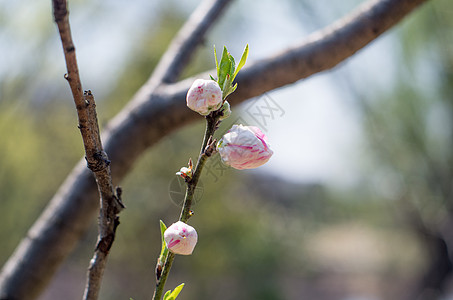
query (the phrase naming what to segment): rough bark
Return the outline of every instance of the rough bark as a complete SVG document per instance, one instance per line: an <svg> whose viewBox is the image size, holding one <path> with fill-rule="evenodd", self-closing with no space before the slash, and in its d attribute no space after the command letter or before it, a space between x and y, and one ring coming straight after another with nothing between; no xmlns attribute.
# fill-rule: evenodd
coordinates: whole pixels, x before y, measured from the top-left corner
<svg viewBox="0 0 453 300"><path fill-rule="evenodd" d="M52 4L55 22L58 28L64 54L67 70L65 77L70 86L76 108L78 119L78 127L81 133L84 147L87 166L92 172L96 180L100 198L99 229L99 234L94 256L90 263L90 267L88 273L84 299L97 299L99 292L106 263L109 251L113 243L119 221L118 214L124 207L113 187L110 166L110 162L106 153L103 149L101 141L94 96L92 95L91 91L82 92L82 83L79 74L75 48L72 38L70 27L68 10L66 0L53 0ZM27 289L25 293L30 293Z"/></svg>

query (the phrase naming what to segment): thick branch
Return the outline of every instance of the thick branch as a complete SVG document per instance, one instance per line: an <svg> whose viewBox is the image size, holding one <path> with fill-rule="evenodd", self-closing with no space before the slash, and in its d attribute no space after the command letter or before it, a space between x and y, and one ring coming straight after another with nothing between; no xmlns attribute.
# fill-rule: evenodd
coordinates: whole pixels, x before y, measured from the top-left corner
<svg viewBox="0 0 453 300"><path fill-rule="evenodd" d="M152 78L153 82L162 83L174 83L179 77L182 71L192 57L196 48L202 41L208 29L211 27L222 12L231 1L232 0L206 0L197 8L175 37L154 71Z"/></svg>
<svg viewBox="0 0 453 300"><path fill-rule="evenodd" d="M238 85L247 88L239 88L228 101L237 104L268 91L278 88L335 66L356 52L393 26L420 4L428 0L373 0L348 16L326 29L312 35L302 44L244 68L237 77ZM14 295L22 295L21 290L36 294L50 277L57 267L73 248L87 228L90 220L96 210L95 200L96 196L94 182L87 171L78 164L41 216L30 230L27 238L23 240L5 266L0 277L0 298L5 295L10 299ZM167 135L188 123L199 119L198 115L185 107L185 93L194 79L189 79L172 85L152 87L149 83L141 88L129 105L120 112L108 125L105 136L105 149L115 163L112 167L112 173L116 179L121 180L130 169L141 153ZM29 295L24 295L21 299L30 299ZM55 249L60 250L55 255Z"/></svg>

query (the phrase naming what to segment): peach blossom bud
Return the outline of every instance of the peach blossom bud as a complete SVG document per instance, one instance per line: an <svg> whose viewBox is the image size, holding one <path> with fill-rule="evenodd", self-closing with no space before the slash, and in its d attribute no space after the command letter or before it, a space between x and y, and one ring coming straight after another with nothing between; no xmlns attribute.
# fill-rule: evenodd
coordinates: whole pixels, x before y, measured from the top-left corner
<svg viewBox="0 0 453 300"><path fill-rule="evenodd" d="M267 137L262 133L260 129L254 126L233 125L233 127L222 137L217 146L219 152L222 160L225 164L239 170L256 168L267 162L273 154L273 152L267 143Z"/></svg>
<svg viewBox="0 0 453 300"><path fill-rule="evenodd" d="M184 178L191 178L192 176L192 168L190 167L182 167L179 172L176 172L176 175L178 175Z"/></svg>
<svg viewBox="0 0 453 300"><path fill-rule="evenodd" d="M210 80L196 79L190 88L187 94L186 101L189 108L197 112L202 115L206 116L212 111L218 110L222 105L223 101L222 96L222 91L217 82Z"/></svg>
<svg viewBox="0 0 453 300"><path fill-rule="evenodd" d="M196 230L192 227L184 222L179 221L175 223L168 227L164 233L164 239L169 250L170 251L176 254L184 255L188 255L192 254L198 238Z"/></svg>

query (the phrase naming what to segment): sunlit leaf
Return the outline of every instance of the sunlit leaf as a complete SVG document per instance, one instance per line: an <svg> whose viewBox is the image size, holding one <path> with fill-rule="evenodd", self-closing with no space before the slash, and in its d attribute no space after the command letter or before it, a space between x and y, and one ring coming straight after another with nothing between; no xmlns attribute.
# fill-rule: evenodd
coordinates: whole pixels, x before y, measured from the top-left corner
<svg viewBox="0 0 453 300"><path fill-rule="evenodd" d="M225 81L227 76L230 72L231 65L231 61L230 61L228 52L226 47L224 47L224 48L221 59L219 68L218 85L222 87Z"/></svg>
<svg viewBox="0 0 453 300"><path fill-rule="evenodd" d="M249 51L249 47L248 44L247 44L244 50L241 58L236 70L235 71L233 75L232 80L234 80L234 79L238 73L242 68L245 64L248 56Z"/></svg>
<svg viewBox="0 0 453 300"><path fill-rule="evenodd" d="M159 261L161 261L164 259L168 252L168 249L165 242L164 237L164 232L165 232L167 228L163 221L161 219L160 221L161 239L162 245L161 252L159 257Z"/></svg>
<svg viewBox="0 0 453 300"><path fill-rule="evenodd" d="M175 300L182 290L184 286L184 283L182 283L173 290L173 292L170 291L170 290L166 292L163 299L166 300Z"/></svg>
<svg viewBox="0 0 453 300"><path fill-rule="evenodd" d="M233 93L237 88L237 83L231 88L231 92L229 93Z"/></svg>
<svg viewBox="0 0 453 300"><path fill-rule="evenodd" d="M225 99L225 93L227 93L230 85L231 85L230 81L230 77L231 78L229 74L227 74L225 80L223 84L223 86L221 86L221 88L224 94L223 96Z"/></svg>
<svg viewBox="0 0 453 300"><path fill-rule="evenodd" d="M233 74L235 71L236 66L235 61L233 56L229 54L230 63L230 67L229 74L230 76L233 75Z"/></svg>
<svg viewBox="0 0 453 300"><path fill-rule="evenodd" d="M219 79L220 75L220 72L218 62L216 51L215 44L214 46L214 50L215 62L217 72L217 76ZM212 79L212 76L211 77Z"/></svg>

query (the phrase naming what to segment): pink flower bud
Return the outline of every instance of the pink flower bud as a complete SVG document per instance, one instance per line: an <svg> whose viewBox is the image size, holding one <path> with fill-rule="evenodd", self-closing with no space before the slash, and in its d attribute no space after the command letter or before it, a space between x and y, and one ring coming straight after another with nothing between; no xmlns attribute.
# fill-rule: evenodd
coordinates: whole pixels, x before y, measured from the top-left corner
<svg viewBox="0 0 453 300"><path fill-rule="evenodd" d="M186 101L189 108L197 112L202 115L208 115L212 111L218 110L222 105L223 101L222 96L222 91L217 82L210 80L196 79L190 88L187 94Z"/></svg>
<svg viewBox="0 0 453 300"><path fill-rule="evenodd" d="M227 165L239 170L256 168L267 162L273 154L273 152L267 143L267 137L262 133L260 129L254 126L233 125L233 127L222 137L217 146L219 152L223 162Z"/></svg>
<svg viewBox="0 0 453 300"><path fill-rule="evenodd" d="M176 254L184 255L188 255L192 254L198 238L196 230L192 227L184 222L179 221L175 223L168 227L164 233L164 239L169 250L170 251Z"/></svg>

